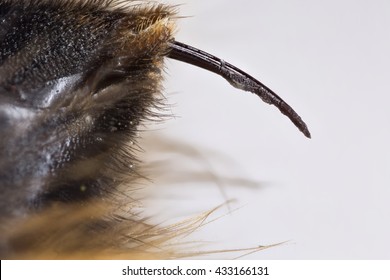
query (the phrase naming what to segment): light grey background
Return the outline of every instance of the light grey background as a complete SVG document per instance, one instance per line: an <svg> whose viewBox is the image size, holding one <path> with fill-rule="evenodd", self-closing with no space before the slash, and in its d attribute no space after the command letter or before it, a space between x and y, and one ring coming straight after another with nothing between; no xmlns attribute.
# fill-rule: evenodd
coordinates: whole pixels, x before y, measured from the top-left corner
<svg viewBox="0 0 390 280"><path fill-rule="evenodd" d="M313 140L306 139L276 108L267 105L254 95L236 90L218 76L183 63L167 60L165 91L173 113L177 117L155 127L145 138L160 144L146 146L146 157L160 164L160 174L154 172L150 213L158 214L161 219L189 217L232 199L237 199L213 213L212 218L219 218L192 234L189 240L208 242L202 249L230 249L272 244L288 240L286 244L250 255L244 258L261 259L390 259L390 124L390 1L361 1L302 1L297 0L283 1L250 0L232 1L165 1L165 2L180 4L180 15L189 16L178 21L177 39L216 55L246 71L266 84L286 100L306 121L312 133ZM156 159L159 149L161 157Z"/></svg>

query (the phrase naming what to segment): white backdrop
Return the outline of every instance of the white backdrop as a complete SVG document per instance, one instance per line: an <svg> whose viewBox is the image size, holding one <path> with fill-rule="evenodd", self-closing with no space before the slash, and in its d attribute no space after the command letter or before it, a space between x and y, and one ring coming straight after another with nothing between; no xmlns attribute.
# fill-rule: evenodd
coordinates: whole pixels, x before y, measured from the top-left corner
<svg viewBox="0 0 390 280"><path fill-rule="evenodd" d="M160 220L188 217L212 208L231 199L236 199L213 214L213 218L221 217L190 236L189 240L209 242L202 250L242 248L288 241L286 244L250 255L244 258L263 259L390 259L390 129L389 125L390 115L390 2L386 0L362 1L245 0L237 1L216 0L208 1L165 1L181 5L179 14L187 17L178 21L177 39L216 55L246 71L270 87L289 103L307 123L314 139L308 140L274 107L268 106L255 96L233 88L221 78L209 72L167 59L166 95L173 114L177 117L157 126L144 135L146 159L151 165L154 185L150 188L152 195L147 204L149 215L158 214Z"/></svg>

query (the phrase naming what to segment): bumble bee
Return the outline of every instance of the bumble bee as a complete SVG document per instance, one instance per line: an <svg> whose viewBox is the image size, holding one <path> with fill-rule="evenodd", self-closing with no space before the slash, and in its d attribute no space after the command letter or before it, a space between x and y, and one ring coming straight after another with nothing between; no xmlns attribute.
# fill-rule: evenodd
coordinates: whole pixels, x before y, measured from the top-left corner
<svg viewBox="0 0 390 280"><path fill-rule="evenodd" d="M136 162L135 145L138 127L146 120L159 118L156 109L163 107L161 95L164 60L170 58L200 67L222 76L233 86L258 95L264 102L274 105L295 124L305 136L311 137L307 126L292 108L270 89L238 68L210 54L175 40L174 35L176 15L175 7L143 1L99 0L0 0L0 223L1 227L0 254L1 258L168 258L182 256L173 250L157 246L173 238L190 227L192 222L159 228L138 217L132 198L133 187L142 175L134 166Z"/></svg>

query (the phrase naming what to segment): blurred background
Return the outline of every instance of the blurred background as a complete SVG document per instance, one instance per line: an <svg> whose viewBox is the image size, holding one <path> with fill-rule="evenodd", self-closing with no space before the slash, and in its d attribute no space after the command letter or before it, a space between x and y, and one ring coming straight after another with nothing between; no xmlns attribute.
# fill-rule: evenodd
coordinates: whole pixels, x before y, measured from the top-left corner
<svg viewBox="0 0 390 280"><path fill-rule="evenodd" d="M340 1L259 0L223 1L166 0L166 4L179 4L180 15L187 17L178 20L177 40L194 46L220 57L254 76L272 89L296 110L307 123L312 134L312 140L307 139L275 107L267 105L254 95L232 88L225 80L211 73L177 61L166 60L165 95L170 106L168 112L176 116L160 124L152 125L142 134L148 173L151 180L147 203L148 215L157 216L159 222L181 220L222 205L209 219L209 223L191 235L188 239L203 244L199 250L237 249L287 242L281 245L242 257L248 259L390 259L390 129L389 125L390 115L390 2L385 0L361 1L344 0ZM221 256L210 255L205 258L221 258Z"/></svg>

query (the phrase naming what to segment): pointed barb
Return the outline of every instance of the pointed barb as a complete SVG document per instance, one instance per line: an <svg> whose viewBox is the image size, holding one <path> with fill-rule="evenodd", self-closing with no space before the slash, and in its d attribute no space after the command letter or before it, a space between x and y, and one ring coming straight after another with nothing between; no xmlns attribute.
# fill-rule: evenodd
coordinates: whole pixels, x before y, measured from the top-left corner
<svg viewBox="0 0 390 280"><path fill-rule="evenodd" d="M224 78L233 86L242 90L251 92L257 95L265 102L275 106L280 110L282 114L286 115L294 124L306 137L311 138L311 136L307 126L301 118L286 102L270 89L260 82L248 74L227 62L210 54L195 48L179 42L175 41L170 43L170 50L167 57L188 63L215 73Z"/></svg>

